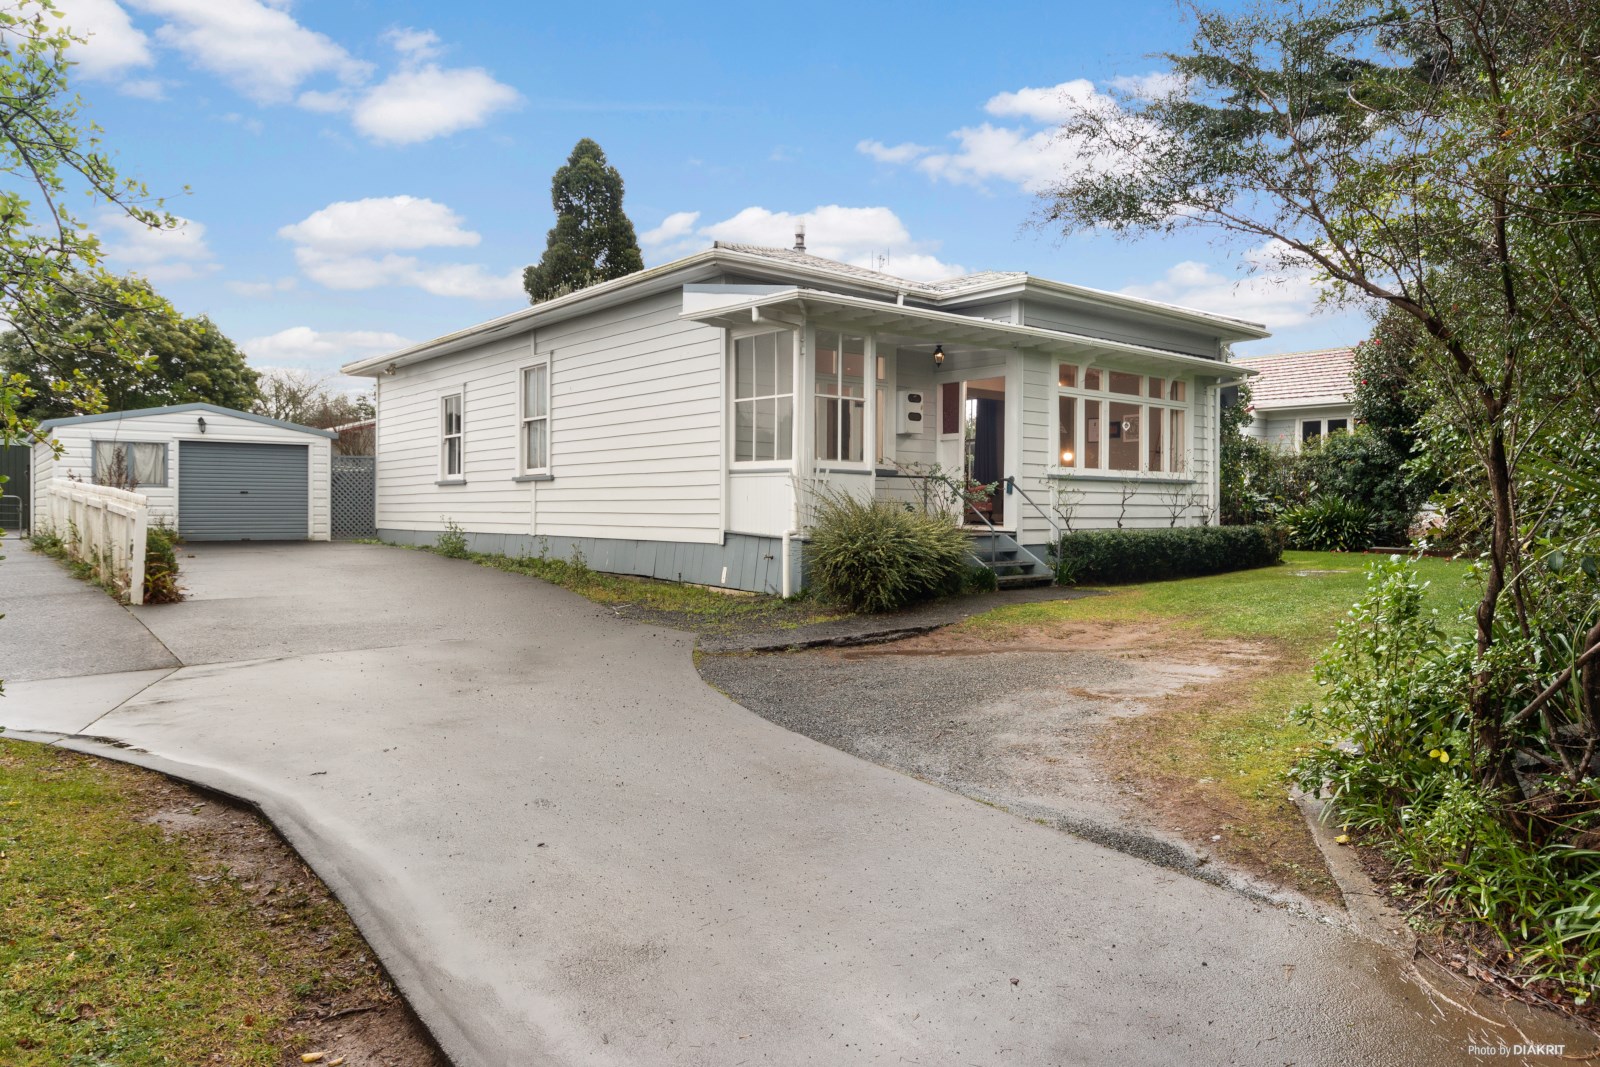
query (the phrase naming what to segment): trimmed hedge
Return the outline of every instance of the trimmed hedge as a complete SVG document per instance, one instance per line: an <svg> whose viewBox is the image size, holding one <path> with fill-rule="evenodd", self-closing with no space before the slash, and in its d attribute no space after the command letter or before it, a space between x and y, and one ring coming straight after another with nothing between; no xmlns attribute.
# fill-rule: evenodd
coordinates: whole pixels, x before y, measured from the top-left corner
<svg viewBox="0 0 1600 1067"><path fill-rule="evenodd" d="M1213 526L1126 530L1094 530L1064 534L1057 563L1057 579L1064 584L1099 583L1125 583L1206 575L1271 565L1282 561L1282 538L1274 528L1263 525L1244 526Z"/></svg>

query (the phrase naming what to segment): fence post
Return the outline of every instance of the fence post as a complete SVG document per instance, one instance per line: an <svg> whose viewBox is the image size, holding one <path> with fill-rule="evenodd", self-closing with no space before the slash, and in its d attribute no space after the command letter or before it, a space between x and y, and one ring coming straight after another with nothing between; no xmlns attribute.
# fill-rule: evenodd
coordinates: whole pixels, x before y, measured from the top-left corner
<svg viewBox="0 0 1600 1067"><path fill-rule="evenodd" d="M129 581L129 602L133 605L142 605L144 601L146 578L147 543L148 525L148 507L136 507L134 516L128 567Z"/></svg>

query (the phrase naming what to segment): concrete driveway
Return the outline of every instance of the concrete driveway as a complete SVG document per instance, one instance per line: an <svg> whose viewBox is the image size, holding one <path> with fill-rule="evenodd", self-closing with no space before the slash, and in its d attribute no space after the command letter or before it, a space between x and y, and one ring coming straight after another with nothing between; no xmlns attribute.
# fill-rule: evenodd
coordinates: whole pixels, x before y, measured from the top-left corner
<svg viewBox="0 0 1600 1067"><path fill-rule="evenodd" d="M0 587L22 577L32 590L0 625L0 672L12 678L0 721L30 736L154 767L256 802L342 899L425 1023L460 1067L545 1064L1450 1064L1468 1062L1467 1041L1495 1042L1491 1029L1397 976L1402 965L1385 950L1342 931L1030 823L779 729L718 695L695 675L689 635L640 626L538 581L406 550L354 545L199 546L183 563L192 599L179 605L110 612L84 598L78 622L64 605L81 587L14 545ZM52 610L77 648L119 650L100 670L13 645L11 631ZM1517 1014L1529 1037L1591 1049L1548 1017Z"/></svg>

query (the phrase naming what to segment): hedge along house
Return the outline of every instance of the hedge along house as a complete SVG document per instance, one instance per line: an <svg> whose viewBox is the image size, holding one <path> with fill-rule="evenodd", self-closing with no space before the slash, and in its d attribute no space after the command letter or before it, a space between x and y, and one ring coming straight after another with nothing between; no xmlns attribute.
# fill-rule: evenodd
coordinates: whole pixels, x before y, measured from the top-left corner
<svg viewBox="0 0 1600 1067"><path fill-rule="evenodd" d="M1353 385L1354 349L1341 348L1239 358L1236 365L1258 372L1251 384L1251 423L1241 428L1241 433L1289 451L1299 451L1304 442L1354 428Z"/></svg>
<svg viewBox="0 0 1600 1067"><path fill-rule="evenodd" d="M987 272L928 284L810 256L799 239L792 250L726 244L344 369L377 378L377 524L382 538L423 545L454 521L477 551L567 556L576 549L597 569L786 595L799 587L810 500L820 488L903 502L917 497L918 474L936 465L975 482L1002 484L989 514L965 516L1040 555L1064 528L1196 525L1216 514L1219 388L1250 373L1227 363L1228 343L1267 335L1254 324L1013 273Z"/></svg>
<svg viewBox="0 0 1600 1067"><path fill-rule="evenodd" d="M149 500L151 521L168 523L188 541L287 540L328 540L330 536L330 456L334 433L204 403L189 404L47 420L39 427L63 447L59 456L45 443L33 446L34 485L45 485L50 479L73 477L88 482L120 480Z"/></svg>

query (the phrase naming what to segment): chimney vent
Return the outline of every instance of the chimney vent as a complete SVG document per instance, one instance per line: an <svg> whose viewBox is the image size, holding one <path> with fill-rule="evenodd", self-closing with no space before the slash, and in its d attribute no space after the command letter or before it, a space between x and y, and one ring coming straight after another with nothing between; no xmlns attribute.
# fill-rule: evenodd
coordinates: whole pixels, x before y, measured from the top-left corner
<svg viewBox="0 0 1600 1067"><path fill-rule="evenodd" d="M794 251L803 253L806 251L805 238L805 224L803 220L796 224Z"/></svg>

